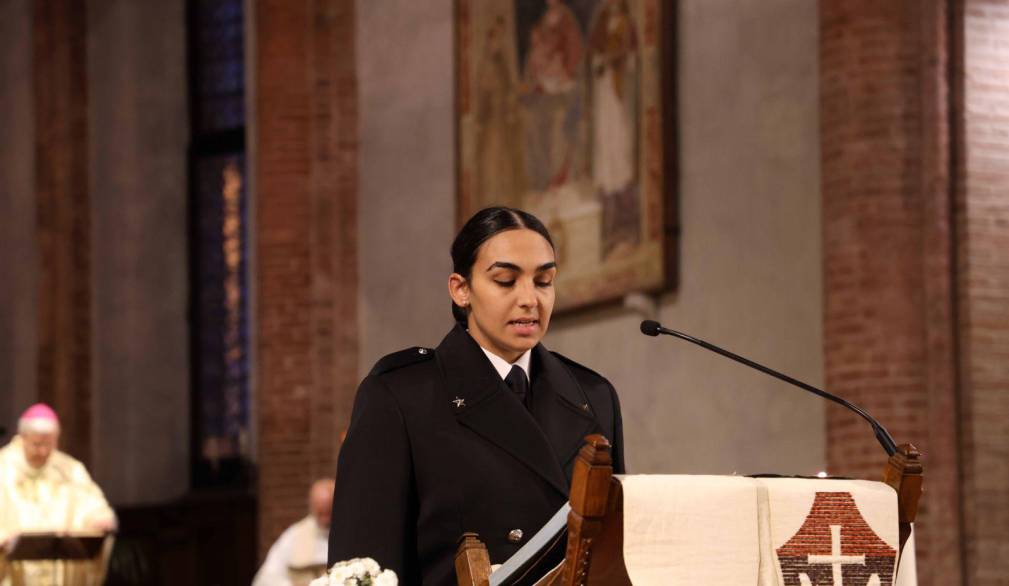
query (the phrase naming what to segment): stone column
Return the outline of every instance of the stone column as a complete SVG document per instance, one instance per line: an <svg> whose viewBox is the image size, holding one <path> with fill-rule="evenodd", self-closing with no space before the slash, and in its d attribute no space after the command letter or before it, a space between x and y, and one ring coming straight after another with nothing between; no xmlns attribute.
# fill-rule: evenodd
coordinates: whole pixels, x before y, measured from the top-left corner
<svg viewBox="0 0 1009 586"><path fill-rule="evenodd" d="M38 246L36 235L36 218L34 155L33 12L31 0L12 0L0 3L0 126L5 134L0 144L0 275L0 350L0 426L7 429L2 441L14 434L17 417L24 408L37 400Z"/></svg>
<svg viewBox="0 0 1009 586"><path fill-rule="evenodd" d="M112 501L120 505L171 501L189 489L190 376L188 362L187 190L186 149L188 145L185 10L185 1L88 0L89 144L91 193L94 312L92 364L94 387L94 459L92 472Z"/></svg>
<svg viewBox="0 0 1009 586"><path fill-rule="evenodd" d="M1009 80L1009 4L1003 0L968 0L956 2L955 97L956 247L956 283L958 340L960 352L959 371L964 527L965 583L982 586L1004 584L1009 572L1009 447Z"/></svg>
<svg viewBox="0 0 1009 586"><path fill-rule="evenodd" d="M62 420L62 447L87 464L91 458L91 333L91 224L88 187L88 149L86 45L86 13L84 0L53 0L34 3L33 31L34 67L36 218L39 256L37 385L39 398L55 407Z"/></svg>

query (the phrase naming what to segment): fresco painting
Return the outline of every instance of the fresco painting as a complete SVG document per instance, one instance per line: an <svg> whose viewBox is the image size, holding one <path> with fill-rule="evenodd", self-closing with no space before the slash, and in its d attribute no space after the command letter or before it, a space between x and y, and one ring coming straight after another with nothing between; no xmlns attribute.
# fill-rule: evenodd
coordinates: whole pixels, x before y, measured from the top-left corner
<svg viewBox="0 0 1009 586"><path fill-rule="evenodd" d="M558 308L568 309L617 298L629 292L662 290L671 283L668 208L672 204L666 170L666 127L662 75L668 58L662 49L662 6L658 0L457 0L457 39L458 219L466 218L480 208L496 204L522 208L539 216L553 233L562 270L558 280Z"/></svg>

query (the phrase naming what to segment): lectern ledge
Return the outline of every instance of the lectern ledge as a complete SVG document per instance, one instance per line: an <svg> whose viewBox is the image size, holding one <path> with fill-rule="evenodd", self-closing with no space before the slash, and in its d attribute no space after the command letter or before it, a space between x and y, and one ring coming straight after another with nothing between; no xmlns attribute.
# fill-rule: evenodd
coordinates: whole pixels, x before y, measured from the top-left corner
<svg viewBox="0 0 1009 586"><path fill-rule="evenodd" d="M51 584L55 586L97 586L104 582L108 554L111 548L112 536L100 533L22 533L12 540L4 550L0 551L0 580L6 574L10 577L12 586L32 586L36 584Z"/></svg>
<svg viewBox="0 0 1009 586"><path fill-rule="evenodd" d="M913 562L913 548L907 547L924 482L919 452L909 444L900 445L888 461L881 482L828 479L756 478L707 476L613 476L609 442L600 435L587 436L575 463L566 522L562 511L509 560L492 573L488 551L475 533L462 535L456 557L458 586L610 586L693 583L712 585L748 583L760 586L805 586L809 584L844 584L848 586L906 586L908 571L896 578L902 556ZM651 532L643 542L637 535L638 530ZM625 536L625 522L635 531Z"/></svg>

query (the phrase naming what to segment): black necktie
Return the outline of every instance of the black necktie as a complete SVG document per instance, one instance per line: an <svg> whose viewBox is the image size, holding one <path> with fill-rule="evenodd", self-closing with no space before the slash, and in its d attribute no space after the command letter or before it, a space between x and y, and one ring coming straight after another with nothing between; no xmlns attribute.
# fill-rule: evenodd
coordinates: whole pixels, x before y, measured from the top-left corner
<svg viewBox="0 0 1009 586"><path fill-rule="evenodd" d="M519 365L514 365L505 379L505 381L514 393L521 403L526 404L526 400L528 393L528 379L523 369Z"/></svg>

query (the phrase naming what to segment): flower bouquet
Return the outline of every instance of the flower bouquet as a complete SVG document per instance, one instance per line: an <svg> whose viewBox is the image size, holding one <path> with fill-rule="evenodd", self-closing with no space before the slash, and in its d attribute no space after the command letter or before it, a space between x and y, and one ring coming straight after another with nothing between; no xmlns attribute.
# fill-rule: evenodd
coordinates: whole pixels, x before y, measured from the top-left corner
<svg viewBox="0 0 1009 586"><path fill-rule="evenodd" d="M350 560L339 562L333 565L325 575L312 581L309 586L398 586L398 580L396 574L391 570L382 570L376 561L370 558L355 558Z"/></svg>

